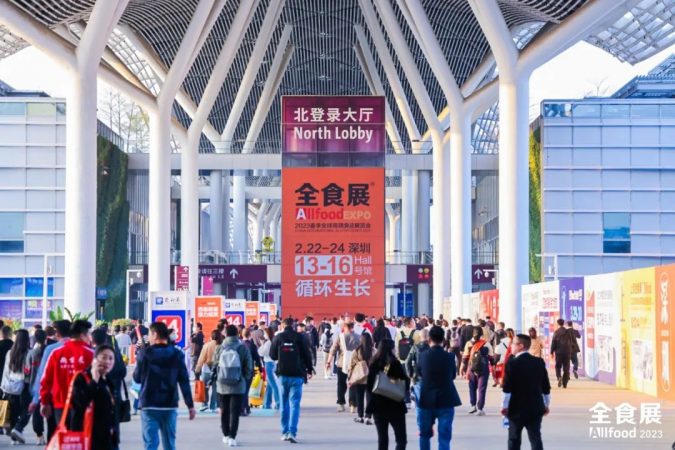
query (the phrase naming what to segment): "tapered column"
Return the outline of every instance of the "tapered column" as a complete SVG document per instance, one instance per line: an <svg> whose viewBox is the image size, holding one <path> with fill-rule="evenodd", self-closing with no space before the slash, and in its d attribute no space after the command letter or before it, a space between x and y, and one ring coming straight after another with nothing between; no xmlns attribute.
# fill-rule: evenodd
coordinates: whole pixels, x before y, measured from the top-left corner
<svg viewBox="0 0 675 450"><path fill-rule="evenodd" d="M232 225L233 229L233 251L238 253L237 259L241 263L245 262L248 243L248 213L245 195L245 171L235 171L233 178L233 200L232 209L233 221Z"/></svg>
<svg viewBox="0 0 675 450"><path fill-rule="evenodd" d="M222 240L223 238L223 214L222 210L223 204L223 187L221 171L217 171L213 170L210 175L210 237L211 235L210 250L221 251L223 250Z"/></svg>
<svg viewBox="0 0 675 450"><path fill-rule="evenodd" d="M231 252L230 233L231 226L230 225L231 214L230 197L231 188L230 190L231 178L228 170L222 173L222 216L222 250L226 253Z"/></svg>

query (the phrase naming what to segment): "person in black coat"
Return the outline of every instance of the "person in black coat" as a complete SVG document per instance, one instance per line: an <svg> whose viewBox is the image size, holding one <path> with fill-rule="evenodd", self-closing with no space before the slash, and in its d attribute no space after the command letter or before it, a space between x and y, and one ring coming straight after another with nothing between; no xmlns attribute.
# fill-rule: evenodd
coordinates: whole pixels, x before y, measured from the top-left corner
<svg viewBox="0 0 675 450"><path fill-rule="evenodd" d="M373 331L373 339L376 348L382 340L387 339L391 339L391 335L388 328L385 325L385 321L381 318L376 321L376 326Z"/></svg>
<svg viewBox="0 0 675 450"><path fill-rule="evenodd" d="M371 394L371 398L366 408L366 415L373 415L378 435L378 450L387 450L389 446L388 428L390 424L393 428L396 442L395 450L405 450L407 442L405 415L407 410L404 400L396 401L372 392L376 381L377 375L388 367L387 375L392 378L406 381L406 393L410 387L410 381L402 365L394 353L395 342L390 339L385 339L379 342L376 353L369 364L369 373L367 383L367 391Z"/></svg>
<svg viewBox="0 0 675 450"><path fill-rule="evenodd" d="M430 441L433 434L433 424L438 419L438 434L439 448L449 448L452 435L452 428L455 412L454 408L462 404L454 382L457 372L454 354L444 351L443 346L445 332L441 327L433 326L429 332L429 343L430 347L427 351L420 353L416 367L417 377L420 382L419 398L417 404L417 421L419 425L419 446L421 450L430 449Z"/></svg>
<svg viewBox="0 0 675 450"><path fill-rule="evenodd" d="M504 396L502 414L509 418L508 450L519 450L521 446L521 437L523 428L527 429L532 450L544 450L541 435L541 426L543 417L549 413L550 395L551 388L544 360L533 356L528 352L531 342L529 335L519 334L511 342L513 356L506 365L503 387Z"/></svg>
<svg viewBox="0 0 675 450"><path fill-rule="evenodd" d="M76 375L73 382L69 415L69 430L80 431L84 428L87 407L93 402L93 419L92 426L91 447L98 450L114 450L118 448L119 442L119 424L116 416L112 382L107 376L113 368L115 361L115 353L111 346L103 345L97 347L94 359L90 368Z"/></svg>

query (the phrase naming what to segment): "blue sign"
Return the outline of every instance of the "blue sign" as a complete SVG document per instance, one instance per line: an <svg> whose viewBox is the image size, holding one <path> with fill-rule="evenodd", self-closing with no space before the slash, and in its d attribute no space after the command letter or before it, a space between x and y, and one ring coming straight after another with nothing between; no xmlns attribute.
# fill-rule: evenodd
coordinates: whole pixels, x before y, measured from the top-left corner
<svg viewBox="0 0 675 450"><path fill-rule="evenodd" d="M413 293L399 293L397 296L397 306L398 316L409 317L413 316L414 314Z"/></svg>
<svg viewBox="0 0 675 450"><path fill-rule="evenodd" d="M97 287L96 290L96 299L99 300L104 300L108 298L107 289L108 288L102 287Z"/></svg>
<svg viewBox="0 0 675 450"><path fill-rule="evenodd" d="M187 344L187 338L189 334L187 319L185 310L153 310L151 318L152 322L164 322L170 330L172 330L176 333L176 337L175 345L178 347L185 347Z"/></svg>

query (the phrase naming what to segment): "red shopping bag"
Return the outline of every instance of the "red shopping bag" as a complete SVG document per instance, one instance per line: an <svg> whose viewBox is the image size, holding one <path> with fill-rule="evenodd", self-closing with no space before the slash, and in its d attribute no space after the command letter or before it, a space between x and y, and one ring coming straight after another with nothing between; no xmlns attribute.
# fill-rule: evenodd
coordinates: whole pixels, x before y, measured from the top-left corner
<svg viewBox="0 0 675 450"><path fill-rule="evenodd" d="M61 420L45 450L92 450L91 445L91 439L93 423L93 403L89 405L85 413L82 431L74 431L68 430L66 422L71 405L71 397L76 374L71 383L68 394L65 407L62 414ZM84 373L85 379L89 382L89 378L88 374Z"/></svg>
<svg viewBox="0 0 675 450"><path fill-rule="evenodd" d="M199 403L205 403L206 401L206 391L205 384L202 380L197 380L195 383L194 392L194 396L193 401Z"/></svg>

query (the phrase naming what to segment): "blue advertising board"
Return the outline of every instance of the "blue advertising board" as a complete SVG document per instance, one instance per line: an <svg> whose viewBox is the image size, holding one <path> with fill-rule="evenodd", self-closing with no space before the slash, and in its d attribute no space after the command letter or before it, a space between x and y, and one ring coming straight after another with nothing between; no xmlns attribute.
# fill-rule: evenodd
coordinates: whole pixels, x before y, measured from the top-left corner
<svg viewBox="0 0 675 450"><path fill-rule="evenodd" d="M398 316L410 317L414 315L413 293L399 293L397 296L397 306Z"/></svg>
<svg viewBox="0 0 675 450"><path fill-rule="evenodd" d="M150 315L152 322L164 322L169 329L173 329L177 334L175 344L178 347L186 347L188 343L190 319L187 308L187 291L166 291L162 292L150 292Z"/></svg>

